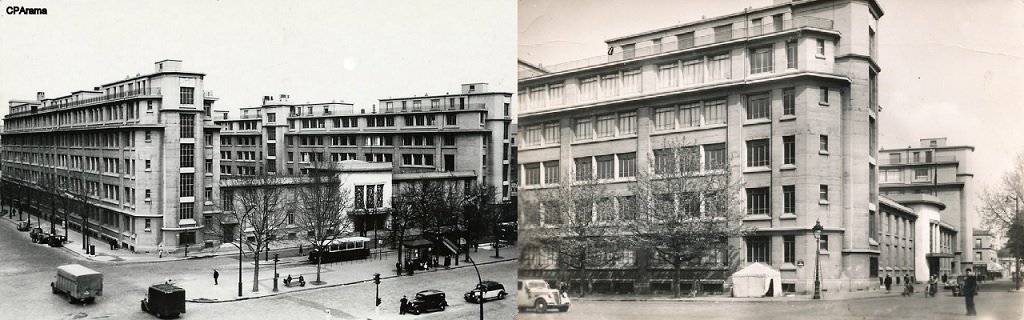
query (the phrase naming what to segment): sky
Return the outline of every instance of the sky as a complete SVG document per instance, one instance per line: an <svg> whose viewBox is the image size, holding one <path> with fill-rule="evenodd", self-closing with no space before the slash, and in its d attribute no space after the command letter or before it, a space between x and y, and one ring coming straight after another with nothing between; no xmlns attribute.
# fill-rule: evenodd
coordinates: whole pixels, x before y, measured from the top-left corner
<svg viewBox="0 0 1024 320"><path fill-rule="evenodd" d="M107 1L103 0L73 1L3 0L4 8L11 5L46 8L48 15L9 15L0 11L0 100L33 99L38 90L53 98L132 76L154 72L154 62L165 59L183 59L183 70L206 73L204 87L219 98L213 108L226 110L259 105L264 95L290 94L292 102L313 102L346 101L368 109L381 98L460 92L462 83L488 82L492 91L515 92L515 3L511 1L376 1L364 0L328 1ZM6 104L0 108L0 117L8 112Z"/></svg>
<svg viewBox="0 0 1024 320"><path fill-rule="evenodd" d="M1014 155L1024 152L1024 107L1019 96L1024 86L1024 1L1018 0L878 0L884 12L878 27L879 81L879 101L883 109L879 119L880 145L884 148L917 147L919 138L948 137L948 145L971 145L976 147L971 164L978 190L998 184L1004 172L1010 170ZM519 2L519 58L532 63L551 65L605 54L607 49L604 41L612 38L740 11L747 7L761 7L773 4L772 0L746 1L692 0L684 1L654 0L641 2L625 0L588 0L572 1L528 0Z"/></svg>

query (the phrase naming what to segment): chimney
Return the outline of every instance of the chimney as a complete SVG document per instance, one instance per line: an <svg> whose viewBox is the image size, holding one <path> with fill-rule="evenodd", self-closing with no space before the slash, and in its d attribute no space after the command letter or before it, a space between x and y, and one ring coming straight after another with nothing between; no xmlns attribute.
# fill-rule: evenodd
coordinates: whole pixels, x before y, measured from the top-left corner
<svg viewBox="0 0 1024 320"><path fill-rule="evenodd" d="M266 105L268 102L273 101L273 96L263 96L263 105Z"/></svg>
<svg viewBox="0 0 1024 320"><path fill-rule="evenodd" d="M41 100L45 99L45 92L37 92L37 101L43 101Z"/></svg>
<svg viewBox="0 0 1024 320"><path fill-rule="evenodd" d="M279 99L280 102L285 103L283 102L288 102L289 98L290 98L288 94L280 94Z"/></svg>
<svg viewBox="0 0 1024 320"><path fill-rule="evenodd" d="M372 112L370 113L376 114L376 107L374 103L372 106Z"/></svg>

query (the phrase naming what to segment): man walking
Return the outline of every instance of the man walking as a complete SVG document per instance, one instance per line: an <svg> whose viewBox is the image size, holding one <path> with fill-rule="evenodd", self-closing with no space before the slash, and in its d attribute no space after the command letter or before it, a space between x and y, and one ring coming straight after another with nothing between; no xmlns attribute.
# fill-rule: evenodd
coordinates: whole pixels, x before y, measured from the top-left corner
<svg viewBox="0 0 1024 320"><path fill-rule="evenodd" d="M887 291L887 292L891 291L892 281L893 281L891 275L892 274L887 273L885 278L884 280L884 284Z"/></svg>
<svg viewBox="0 0 1024 320"><path fill-rule="evenodd" d="M405 314L408 304L408 300L406 296L402 296L404 297L400 300L400 314L403 315Z"/></svg>
<svg viewBox="0 0 1024 320"><path fill-rule="evenodd" d="M963 289L963 294L964 294L967 312L966 315L969 316L975 316L976 312L974 302L974 297L977 293L977 280L974 275L971 269L967 268L966 271L966 275L964 280Z"/></svg>
<svg viewBox="0 0 1024 320"><path fill-rule="evenodd" d="M214 268L213 277L215 281L215 285L218 285L219 272L215 269Z"/></svg>

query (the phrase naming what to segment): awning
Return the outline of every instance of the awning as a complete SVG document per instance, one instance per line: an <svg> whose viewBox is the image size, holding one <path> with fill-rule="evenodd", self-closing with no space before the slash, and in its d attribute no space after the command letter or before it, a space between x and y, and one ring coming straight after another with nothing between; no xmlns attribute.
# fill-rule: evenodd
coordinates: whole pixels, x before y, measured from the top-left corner
<svg viewBox="0 0 1024 320"><path fill-rule="evenodd" d="M418 239L416 240L403 242L403 246L407 247L408 248L428 248L432 246L433 244L432 242L425 239Z"/></svg>
<svg viewBox="0 0 1024 320"><path fill-rule="evenodd" d="M987 270L989 271L996 272L1000 272L1004 270L1005 268L1001 265L997 263L993 262L989 262L987 265Z"/></svg>
<svg viewBox="0 0 1024 320"><path fill-rule="evenodd" d="M446 248L453 254L457 254L459 251L457 248L457 246L446 238L442 238L442 245Z"/></svg>

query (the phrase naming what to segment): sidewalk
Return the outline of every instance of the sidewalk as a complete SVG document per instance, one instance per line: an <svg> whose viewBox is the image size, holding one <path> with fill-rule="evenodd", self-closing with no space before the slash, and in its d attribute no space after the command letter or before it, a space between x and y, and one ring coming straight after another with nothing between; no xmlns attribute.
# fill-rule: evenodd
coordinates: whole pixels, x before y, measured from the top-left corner
<svg viewBox="0 0 1024 320"><path fill-rule="evenodd" d="M386 255L377 260L375 255L369 259L322 264L321 280L326 283L318 286L313 284L316 279L316 264L306 263L300 258L281 259L278 265L279 281L279 292L273 292L273 260L268 264L260 260L259 292L252 292L253 279L252 260L248 261L242 272L243 296L238 298L238 269L219 269L219 285L215 285L211 274L205 274L184 279L172 279L174 284L187 290L187 301L211 303L254 299L281 294L348 285L372 281L372 274L380 273L382 279L398 278L395 268L395 259L393 255ZM481 249L477 252L471 252L470 255L477 266L515 260L516 246L501 247L504 257L494 259L492 250ZM465 256L463 255L458 266L453 265L448 269L438 268L416 272L412 277L429 276L436 272L472 267L472 263L463 261ZM295 286L285 287L282 280L290 274L296 282L299 275L303 276L306 283L305 287Z"/></svg>
<svg viewBox="0 0 1024 320"><path fill-rule="evenodd" d="M715 295L707 296L674 298L670 296L619 295L592 294L585 297L569 297L572 299L580 301L664 301L687 302L710 302L714 303L725 302L759 302L763 303L778 302L795 302L799 301L808 302L816 301L811 294L802 295L790 294L780 297L747 298L733 297L727 295ZM830 301L840 301L866 299L888 297L901 297L901 291L894 290L890 292L883 290L868 290L866 291L844 292L822 292L821 300ZM922 295L923 293L919 291L914 295Z"/></svg>
<svg viewBox="0 0 1024 320"><path fill-rule="evenodd" d="M95 247L95 255L89 255L82 247L82 234L72 229L67 229L67 241L61 249L89 260L117 263L144 263L174 261L204 258L227 255L238 255L238 247L228 242L217 247L209 248L189 248L186 257L184 249L173 252L166 252L162 255L157 252L132 252L126 249L111 249L106 241L92 237L90 241ZM294 249L302 245L308 249L309 245L305 240L281 240L272 244L270 249L271 253L280 250ZM39 219L41 226L37 225L37 216L31 216L32 227L39 227L48 233L50 229L50 222L44 217ZM18 215L14 214L10 220L6 214L1 219L14 225L18 221ZM61 235L65 234L65 230L58 222L55 226L56 233ZM24 232L27 241L29 241L28 232ZM250 255L251 251L245 249L246 255ZM6 204L3 209L12 210ZM28 220L29 216L27 214L22 216Z"/></svg>

